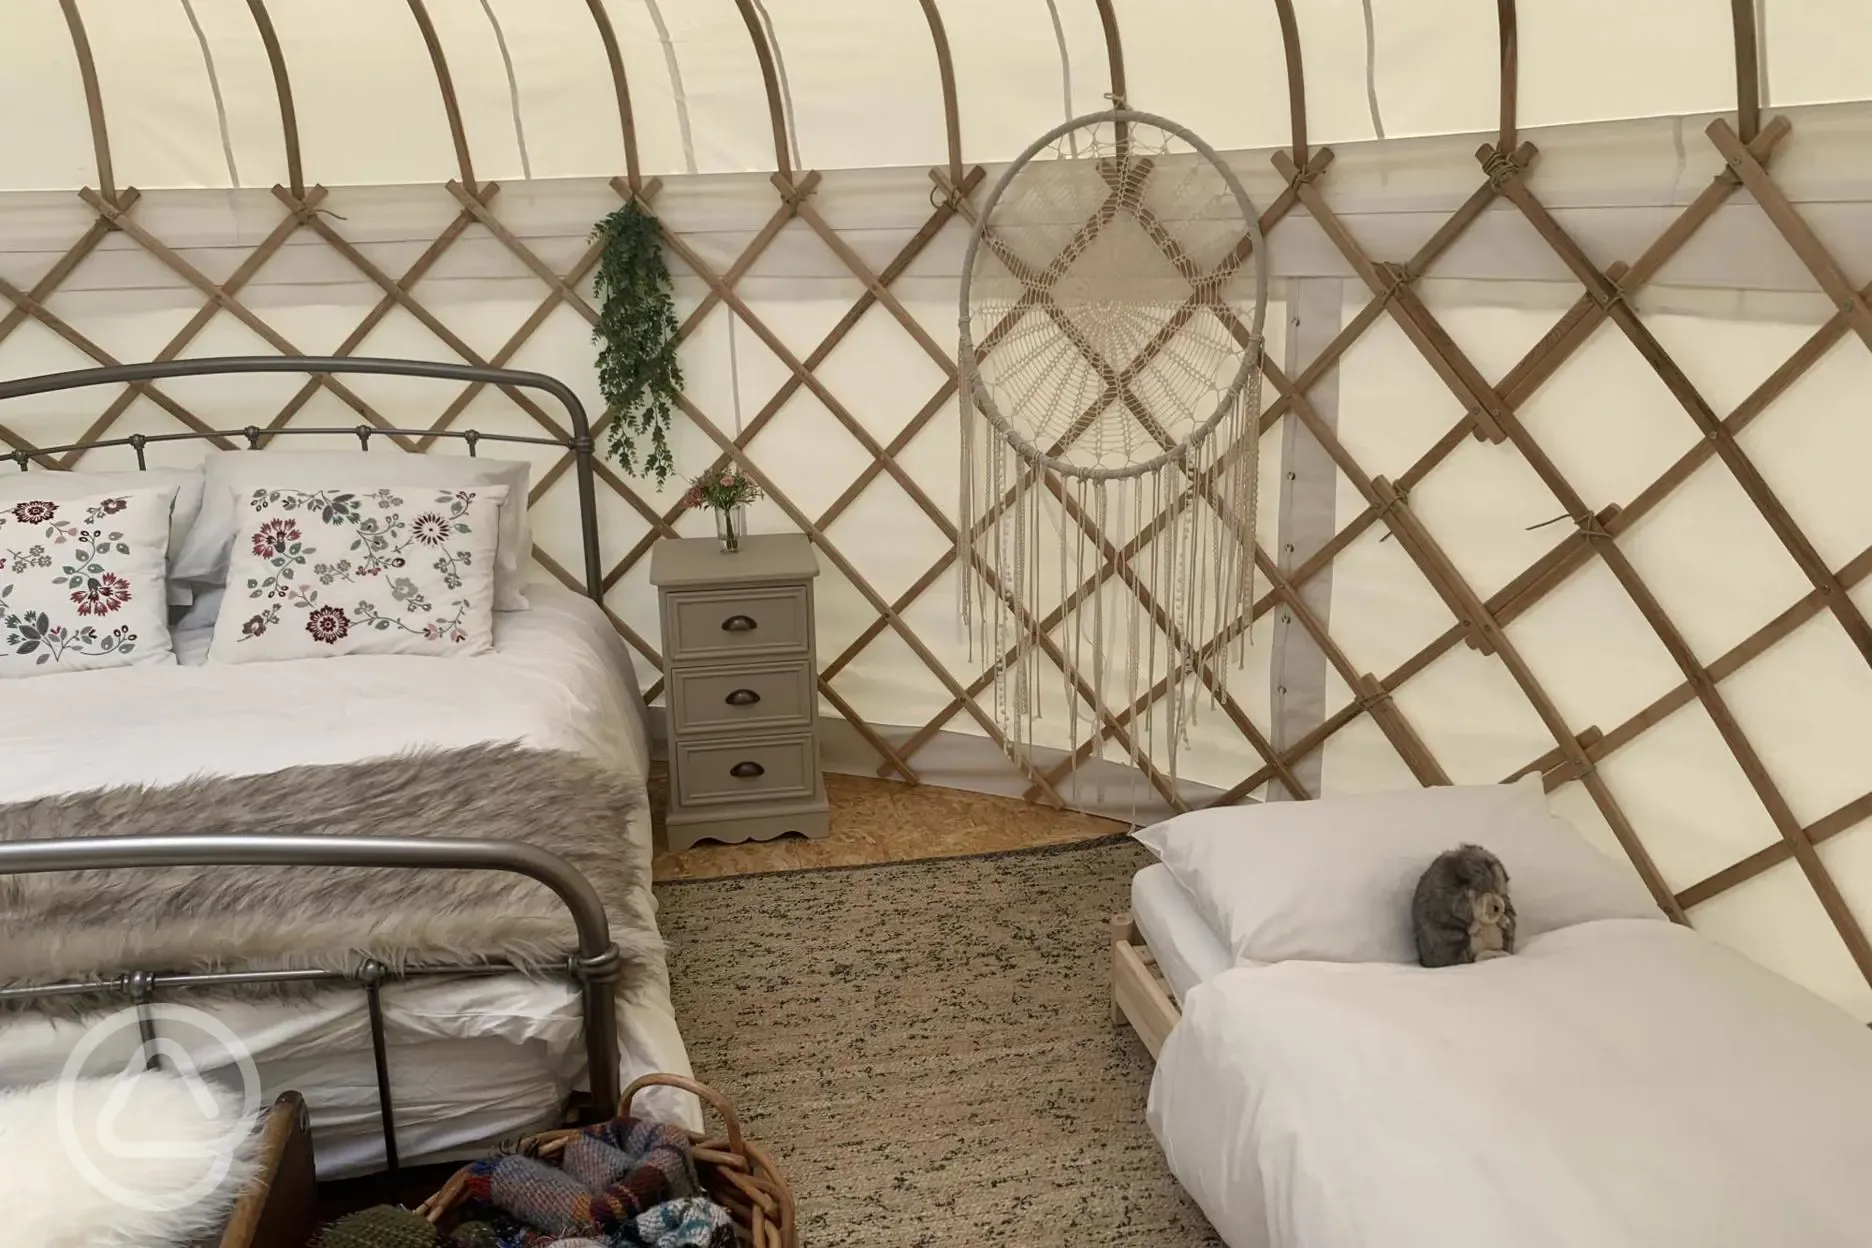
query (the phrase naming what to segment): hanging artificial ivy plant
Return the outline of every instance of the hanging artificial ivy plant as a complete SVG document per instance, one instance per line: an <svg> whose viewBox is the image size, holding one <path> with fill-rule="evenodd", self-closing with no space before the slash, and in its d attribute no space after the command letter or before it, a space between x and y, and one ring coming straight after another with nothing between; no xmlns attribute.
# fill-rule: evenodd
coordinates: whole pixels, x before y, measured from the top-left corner
<svg viewBox="0 0 1872 1248"><path fill-rule="evenodd" d="M597 364L601 394L613 415L608 437L608 452L625 472L653 478L660 488L674 469L668 430L684 382L675 345L677 321L658 220L635 198L599 221L592 236L604 244L594 280L600 313L592 335L599 348Z"/></svg>

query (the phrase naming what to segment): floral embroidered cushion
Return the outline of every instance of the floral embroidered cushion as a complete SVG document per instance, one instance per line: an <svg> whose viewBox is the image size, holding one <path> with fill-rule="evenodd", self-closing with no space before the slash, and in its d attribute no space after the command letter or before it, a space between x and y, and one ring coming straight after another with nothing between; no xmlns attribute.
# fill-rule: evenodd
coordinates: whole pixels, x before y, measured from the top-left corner
<svg viewBox="0 0 1872 1248"><path fill-rule="evenodd" d="M0 471L0 511L22 501L52 501L61 503L94 495L174 486L176 492L167 547L172 571L167 585L170 605L187 606L193 602L192 590L173 575L175 561L191 528L202 509L204 482L203 470L198 466L186 469L160 468L114 471Z"/></svg>
<svg viewBox="0 0 1872 1248"><path fill-rule="evenodd" d="M167 621L165 565L176 486L171 485L62 499L30 498L0 505L0 679L174 661Z"/></svg>
<svg viewBox="0 0 1872 1248"><path fill-rule="evenodd" d="M475 655L492 650L498 516L507 491L503 485L460 489L415 486L348 489L259 488L245 492L227 582L209 652L210 662L233 663L364 654Z"/></svg>
<svg viewBox="0 0 1872 1248"><path fill-rule="evenodd" d="M528 513L529 465L524 461L503 461L448 454L408 454L385 447L369 451L239 450L211 452L202 462L205 481L200 514L172 561L173 577L196 588L229 585L229 563L247 500L256 488L311 490L337 482L358 493L385 487L435 490L507 488L500 519L496 575L496 611L527 610L523 587L530 574L531 531Z"/></svg>

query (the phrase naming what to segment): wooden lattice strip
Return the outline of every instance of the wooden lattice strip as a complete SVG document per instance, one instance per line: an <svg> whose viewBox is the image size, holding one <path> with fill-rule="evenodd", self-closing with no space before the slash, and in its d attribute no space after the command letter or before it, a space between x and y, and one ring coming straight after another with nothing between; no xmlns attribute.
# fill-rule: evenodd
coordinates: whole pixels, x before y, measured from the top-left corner
<svg viewBox="0 0 1872 1248"><path fill-rule="evenodd" d="M303 224L298 217L286 217L276 224L217 290L237 294ZM153 358L158 362L177 358L223 308L220 300L212 295ZM74 442L86 445L102 438L138 397L138 391L127 387ZM122 230L128 213L138 199L127 190L118 202L131 206L99 213L98 222L109 231ZM61 460L61 466L70 468L84 452L76 449ZM80 196L94 207L103 201L91 192Z"/></svg>
<svg viewBox="0 0 1872 1248"><path fill-rule="evenodd" d="M1682 905L1690 907L1713 899L1788 859L1793 853L1785 840L1768 846L1731 867L1694 884L1678 895ZM1872 818L1872 792L1868 792L1802 829L1805 839L1816 845Z"/></svg>
<svg viewBox="0 0 1872 1248"><path fill-rule="evenodd" d="M1341 357L1386 310L1397 290L1427 269L1495 200L1495 189L1486 183L1473 192L1403 266L1391 266L1393 281L1364 307L1291 382L1265 360L1263 372L1282 393L1263 413L1260 428L1263 434L1275 420L1298 405L1301 417L1317 432L1326 428L1305 402L1306 392L1335 366ZM1348 526L1289 580L1293 590L1327 565L1335 554L1363 531ZM1298 201L1301 178L1292 180L1263 219L1264 236ZM1361 468L1329 432L1325 444L1355 481L1364 479ZM1330 149L1319 149L1307 163L1308 177L1315 177L1329 167L1334 155ZM920 747L954 711L952 706L911 740L910 746ZM1265 769L1245 792L1259 787L1272 772ZM1235 317L1233 327L1239 340L1246 340L1247 332ZM1249 618L1257 618L1273 601L1265 598ZM1167 510L1148 528L1152 533L1171 512ZM1167 683L1154 691L1149 701L1165 695ZM1095 586L1106 578L1110 571L1101 567ZM1381 510L1375 507L1366 513L1375 521ZM1316 642L1324 636L1323 630L1314 630Z"/></svg>
<svg viewBox="0 0 1872 1248"><path fill-rule="evenodd" d="M1518 170L1509 169L1504 176L1499 168L1495 172L1500 176L1504 186L1504 193L1508 193L1512 194L1518 191L1525 194L1525 187L1520 184ZM1581 774L1582 778L1587 780L1590 788L1595 786L1593 782L1597 780L1590 770L1590 762L1582 755L1579 759L1574 760ZM1570 746L1572 751L1577 751L1579 747L1576 741L1569 737L1562 738L1557 736L1557 739L1561 740L1563 751ZM1787 835L1789 829L1792 825L1791 817L1785 818L1777 819L1777 825L1783 828L1784 835ZM1582 515L1586 513L1582 503L1576 501L1569 505L1571 510L1577 515ZM1759 773L1759 766L1757 766L1757 775L1751 775L1752 782L1766 781L1765 773ZM1609 307L1608 315L1618 316L1621 310L1617 306ZM1826 593L1824 581L1816 582L1822 590L1824 596L1831 598L1836 596ZM1792 852L1798 857L1802 856L1800 852L1800 844L1794 843ZM1829 911L1833 913L1837 924L1839 916L1834 907L1829 907ZM1852 937L1842 930L1842 935L1847 937L1849 945L1853 943ZM1719 431L1719 439L1727 436L1727 430ZM1713 695L1714 691L1713 686L1708 689L1707 693ZM1601 292L1603 302L1612 303L1608 300L1603 300L1603 292ZM1736 729L1734 734L1739 736L1739 729ZM1574 263L1574 259L1569 259L1569 263ZM1750 770L1745 763L1745 771ZM1615 832L1619 830L1615 822ZM1527 447L1522 447L1525 454ZM1563 499L1565 502L1565 495L1560 495ZM1855 933L1861 935L1861 941L1863 941L1863 936L1859 933ZM1621 835L1621 841L1626 839ZM1843 905L1837 909L1843 910ZM1633 846L1627 845L1628 850ZM1827 899L1823 895L1823 902ZM1606 545L1612 545L1609 541ZM1621 556L1619 562L1623 562ZM1693 675L1692 679L1693 683L1695 679ZM1654 892L1657 888L1654 884ZM1687 657L1687 650L1684 655ZM1830 879L1826 882L1830 884ZM1816 888L1820 887L1817 883ZM1830 577L1830 573L1826 574ZM1595 793L1595 797L1599 796ZM1537 710L1540 709L1537 705Z"/></svg>
<svg viewBox="0 0 1872 1248"><path fill-rule="evenodd" d="M494 222L489 231L545 283L557 298L594 325L598 318L596 308L502 224ZM885 758L901 764L900 773L908 780L916 782L916 775L896 754L893 748L833 691L833 696L829 698L860 734ZM660 517L614 474L606 472L603 477L609 485L655 524L661 523ZM458 183L451 183L450 188L464 207L486 225L492 220L469 192ZM719 432L703 413L685 397L680 400L681 407L697 425L713 436ZM782 496L767 490L788 513L797 515L797 510ZM814 535L837 563L842 561L820 534ZM940 676L946 675L930 657ZM869 588L857 580L862 592ZM826 691L825 682L820 681L820 689ZM556 430L556 423L546 426Z"/></svg>
<svg viewBox="0 0 1872 1248"><path fill-rule="evenodd" d="M992 669L973 683L966 697L955 698L905 743L906 758L933 740L944 724L993 681ZM1140 370L1173 339L1177 325L1202 308L1202 300L1193 294L1158 335L1148 342L1126 372ZM988 334L977 349L978 360L994 350L1018 318L1038 303L1040 295L1031 288ZM971 537L979 536L1034 483L1036 474L1024 468L1012 488L986 510L972 530ZM898 602L901 610L933 585L956 557L951 550L930 567ZM1294 188L1289 185L1263 215L1261 222L1264 235L1299 202ZM1115 399L1118 387L1108 384L1061 440L1061 447L1089 424L1092 414ZM1123 562L1106 559L1090 581L1063 601L1078 603L1116 573ZM980 222L971 202L955 195L940 171L930 172L938 187L950 192L949 199L972 224ZM1222 260L1221 271L1231 271L1251 254L1246 238ZM1168 508L1140 533L1141 538L1159 531L1172 513ZM950 397L952 381L925 407L925 413L931 413ZM861 635L840 659L846 661L878 634ZM1063 606L1050 614L1040 627L1048 633L1064 616ZM1086 234L1097 222L1088 222L1069 244L1069 248L1083 239L1087 246L1094 234ZM1208 663L1197 665L1200 676L1216 693ZM1083 535L1100 541L1104 536L1082 522ZM1238 724L1252 722L1235 706L1233 717ZM1273 417L1264 415L1258 428L1261 432L1271 425ZM1127 548L1133 555L1145 542L1135 539ZM1329 153L1318 158L1320 168L1331 158Z"/></svg>
<svg viewBox="0 0 1872 1248"><path fill-rule="evenodd" d="M678 237L671 237L668 244L755 333L793 374L837 418L898 483L931 520L950 544L956 542L956 528L943 510L896 464L894 459L857 420L745 303L732 289L715 276L703 260ZM882 608L888 608L866 584L859 587ZM1064 656L1054 648L1049 655L1064 664ZM791 184L782 179L778 184L784 195ZM1076 673L1069 671L1069 677L1083 686ZM803 201L805 196L787 196Z"/></svg>
<svg viewBox="0 0 1872 1248"><path fill-rule="evenodd" d="M796 199L798 215L846 266L878 303L883 306L946 376L953 378L957 372L956 362L930 335L917 319L899 302L882 276L872 272L855 250L846 243L795 185L776 172L771 180L784 197Z"/></svg>
<svg viewBox="0 0 1872 1248"><path fill-rule="evenodd" d="M292 342L243 304L229 284L217 284L179 254L136 222L130 214L119 209L88 188L79 194L118 229L133 239L147 252L207 297L217 309L228 313L283 355L293 356L305 355ZM385 429L396 428L395 423L384 417L343 383L328 375L319 375L317 381L369 423ZM311 212L296 212L285 218L294 230L305 225ZM400 435L391 436L407 450L415 450L414 445Z"/></svg>
<svg viewBox="0 0 1872 1248"><path fill-rule="evenodd" d="M1352 478L1371 505L1381 508L1386 523L1433 585L1441 585L1465 609L1454 612L1479 634L1478 647L1497 655L1560 747L1660 905L1675 918L1683 920L1680 909L1616 799L1580 748L1576 736L1531 670L1466 581L1420 525L1413 524L1399 494L1355 470ZM1367 259L1315 187L1301 185L1301 200L1379 295L1390 294L1398 273L1385 273ZM1483 413L1504 435L1513 413L1485 380L1477 390L1465 359L1461 368L1451 362L1462 354L1444 360L1463 382L1451 385L1461 399L1467 391L1476 407L1467 413L1481 432L1494 433L1482 419ZM1338 441L1301 395L1291 390L1295 410L1331 453ZM1500 185L1519 180L1519 153L1498 163L1490 183ZM1422 345L1437 342L1439 336L1405 326L1407 334ZM1277 152L1276 165L1285 176L1295 177L1292 161ZM1343 466L1354 461L1340 446L1333 456ZM1575 514L1586 514L1582 505Z"/></svg>
<svg viewBox="0 0 1872 1248"><path fill-rule="evenodd" d="M314 215L308 221L308 227L381 290L386 298L405 311L469 364L482 367L492 366L478 352L414 297L411 291L391 277L320 217ZM500 384L499 390L537 423L555 431L558 423L540 404L518 387ZM290 193L276 187L274 193L291 207L292 201Z"/></svg>
<svg viewBox="0 0 1872 1248"><path fill-rule="evenodd" d="M1725 119L1717 118L1705 132L1773 224L1866 345L1872 349L1872 309L1783 192Z"/></svg>
<svg viewBox="0 0 1872 1248"><path fill-rule="evenodd" d="M1299 195L1313 218L1376 296L1386 297L1386 307L1401 329L1464 406L1479 434L1495 442L1503 440L1498 420L1505 408L1501 397L1410 291L1401 271L1380 269L1330 208L1312 179L1300 183ZM1291 181L1299 176L1291 156L1278 150L1271 158L1277 170ZM1509 161L1532 160L1533 148L1529 145L1508 157Z"/></svg>
<svg viewBox="0 0 1872 1248"><path fill-rule="evenodd" d="M1722 423L1731 435L1739 435L1849 331L1850 322L1843 311L1818 328L1791 358L1755 388ZM1505 623L1530 607L1591 558L1586 536L1577 531L1507 585L1502 593L1514 596L1494 613ZM1716 453L1712 440L1697 442L1626 506L1608 506L1595 517L1607 535L1617 537L1651 512ZM1711 677L1720 681L1813 615L1827 609L1827 596L1818 588L1708 667ZM1847 591L1872 574L1872 551L1866 551L1837 573L1836 578ZM1454 640L1448 633L1412 658L1395 676L1401 680L1440 656ZM1634 729L1637 718L1607 736L1595 754L1597 758L1634 738L1651 720ZM1695 696L1687 682L1660 702L1678 710ZM1555 762L1545 758L1532 766L1547 771ZM1872 296L1872 285L1864 293Z"/></svg>
<svg viewBox="0 0 1872 1248"><path fill-rule="evenodd" d="M1683 636L1613 538L1594 541L1593 547L1678 665L1778 829L1787 840L1821 902L1868 982L1872 982L1872 947L1773 780L1705 668L1701 666ZM1505 427L1511 440L1535 472L1571 515L1591 517L1584 500L1521 424L1512 414ZM1589 790L1604 783L1594 766L1582 753L1571 761Z"/></svg>
<svg viewBox="0 0 1872 1248"><path fill-rule="evenodd" d="M955 541L956 530L945 509L935 503L921 487L884 450L875 437L735 292L720 281L698 254L676 235L670 235L667 243L681 259L718 293L722 300L756 335L769 350L884 469L948 540Z"/></svg>
<svg viewBox="0 0 1872 1248"><path fill-rule="evenodd" d="M796 215L800 200L783 200L733 263L721 275L723 286L734 287ZM653 526L608 572L603 582L609 590L637 564L688 509L685 495L681 495L663 512L661 526ZM797 375L786 378L779 390L736 434L737 443L745 447L802 385ZM818 367L870 305L868 292L804 361L809 370ZM698 304L680 324L672 340L677 346L689 338L707 315L722 301L718 292L711 286ZM632 191L623 179L613 179L612 188L628 200ZM729 461L719 456L702 475L719 474ZM797 185L809 188L818 185L819 173L811 172ZM615 417L608 411L600 425L607 424ZM555 473L570 465L569 458L555 468Z"/></svg>
<svg viewBox="0 0 1872 1248"><path fill-rule="evenodd" d="M1048 285L1037 278L977 346L978 359L986 358L1004 339L1020 318L1037 306ZM1148 342L1127 371L1133 374L1145 368L1175 337L1174 329L1203 308L1202 298L1193 294L1178 308L1161 331ZM1032 485L1036 473L1025 467L1011 488L985 510L971 532L971 539L986 531ZM1051 450L1056 455L1088 426L1095 415L1118 397L1118 387L1107 383ZM1261 225L1264 238L1299 202L1297 190L1290 185L1262 215ZM1217 277L1225 276L1251 256L1250 243L1246 237L1218 264ZM1099 220L1096 214L1062 249L1062 257L1076 248L1080 252L1096 238ZM972 201L950 195L958 210L973 226L981 222ZM1331 155L1323 153L1308 169L1324 168ZM930 173L939 188L949 189L939 170ZM1063 272L1065 266L1056 260L1047 273Z"/></svg>
<svg viewBox="0 0 1872 1248"><path fill-rule="evenodd" d="M407 294L454 245L475 221L471 214L461 211L411 264L394 284L398 292ZM403 303L398 294L386 290L369 312L338 345L331 354L340 357L350 356L388 315ZM316 379L308 378L290 401L262 426L269 431L284 427L320 389ZM289 206L309 213L316 205L276 185L272 191ZM483 203L491 202L501 188L497 182L482 183L477 192ZM417 440L416 448L425 452L435 441L431 438ZM318 187L307 193L323 196L324 188Z"/></svg>
<svg viewBox="0 0 1872 1248"><path fill-rule="evenodd" d="M468 213L555 293L559 299L594 325L598 319L597 312L578 290L515 235L461 182L450 180L445 186ZM601 460L595 460L595 473L624 501L653 525L657 523L656 512L617 473ZM432 431L443 430L483 387L476 383L467 388L432 427ZM528 413L557 438L569 438L569 433L536 406ZM530 329L510 344L516 352L534 330ZM529 495L533 499L543 496L544 490L540 488Z"/></svg>
<svg viewBox="0 0 1872 1248"><path fill-rule="evenodd" d="M1870 631L1849 596L1766 486L1727 428L1707 408L1674 361L1644 326L1617 289L1588 259L1515 172L1504 177L1504 192L1576 275L1653 367L1724 458L1725 463L1856 643ZM1679 666L1777 828L1865 978L1872 983L1872 945L1714 683L1661 606L1612 539L1595 544L1602 557ZM1585 515L1583 501L1517 421L1511 435L1529 463L1573 515Z"/></svg>
<svg viewBox="0 0 1872 1248"><path fill-rule="evenodd" d="M1608 313L1588 295L1583 295L1510 371L1496 388L1508 406L1516 410L1587 341ZM1711 180L1634 263L1610 265L1606 273L1628 297L1649 282L1741 185L1740 178L1726 168L1713 176ZM1382 507L1374 504L1356 516L1292 576L1296 584L1304 584L1380 519ZM1466 441L1472 427L1465 416L1396 480L1406 494ZM1381 306L1374 300L1294 382L1303 394L1322 373L1321 362L1334 363L1356 335L1350 332ZM1411 281L1427 271L1431 258L1424 255L1441 239L1438 255L1460 231L1455 216L1402 270ZM1792 130L1785 117L1774 118L1749 147L1758 158L1765 159ZM1471 221L1499 195L1493 184L1487 184L1464 205ZM1532 149L1524 144L1517 153L1532 155Z"/></svg>
<svg viewBox="0 0 1872 1248"><path fill-rule="evenodd" d="M50 297L66 279L114 230L106 219L94 215L85 231L28 292L34 301L42 302ZM31 318L23 307L16 305L0 318L0 344ZM38 449L32 442L0 423L0 436L18 451L33 452ZM133 205L141 194L130 187L119 199L127 206ZM43 467L53 468L59 465L49 457L33 455Z"/></svg>
<svg viewBox="0 0 1872 1248"><path fill-rule="evenodd" d="M1356 687L1362 677L1357 674L1310 610L1280 575L1272 560L1257 545L1256 560L1277 587L1277 595L1301 616L1304 626L1349 683ZM1392 707L1388 713L1373 716L1422 780L1432 782L1444 773ZM1227 698L1222 700L1233 721L1296 797L1306 797L1287 763ZM1141 224L1174 268L1194 285L1203 278L1194 263L1180 250L1171 234L1147 209L1137 213ZM1227 325L1244 348L1256 347L1254 337L1232 309L1212 299L1204 301L1204 306ZM1101 728L1047 776L1056 783L1098 748L1108 730ZM1262 370L1286 390L1286 401L1304 417L1313 415L1303 393L1281 379L1278 367L1264 360ZM1225 647L1261 613L1252 609L1245 618L1224 626L1221 637L1209 639L1205 652ZM1214 471L1205 478L1192 477L1186 497L1202 496L1212 507L1221 505L1214 491ZM1432 556L1441 557L1427 536L1416 542L1420 562L1427 565ZM1146 428L1154 430L1155 423L1132 402L1126 405ZM1431 240L1430 248L1439 249L1454 240L1455 230ZM1262 416L1252 437L1259 438L1272 423L1272 412ZM1356 463L1327 435L1353 472L1359 473ZM1374 301L1373 307L1386 306L1395 285ZM1198 668L1206 668L1210 659L1206 656L1199 661ZM1147 696L1141 706L1146 710L1155 698ZM1230 447L1226 460L1240 451ZM1090 353L1087 358L1097 365L1096 353ZM1086 355L1086 347L1075 344ZM1381 480L1377 486L1389 489ZM1124 390L1120 374L1120 392Z"/></svg>
<svg viewBox="0 0 1872 1248"><path fill-rule="evenodd" d="M1359 703L1378 724L1404 743L1399 752L1419 782L1427 787L1450 785L1450 778L1435 761L1427 746L1409 725L1395 704L1392 693L1373 676L1367 672L1354 687Z"/></svg>
<svg viewBox="0 0 1872 1248"><path fill-rule="evenodd" d="M565 301L564 292L577 288L602 256L604 240L594 239L579 260L557 284L550 284L549 294L494 357L497 365L512 357L557 307ZM723 277L732 284L756 261L791 218L791 207L782 204ZM657 517L633 491L625 491L635 508L651 522L632 554L646 553L657 540L676 535L674 523L681 513L680 505ZM703 319L719 302L719 296L711 289L678 327L672 341L678 345L690 336ZM612 179L611 186L621 197L651 206L662 184L654 178L634 190L625 179ZM537 481L529 497L537 502L573 464L573 456L562 456ZM443 430L483 389L478 383L467 388L450 407L436 427ZM594 439L602 439L616 414L608 408L594 425ZM608 591L627 570L622 564L602 581ZM614 489L618 488L608 466L600 464L601 474ZM646 699L654 699L662 689L659 679L646 694ZM817 173L807 177L816 182ZM635 561L627 554L626 563Z"/></svg>
<svg viewBox="0 0 1872 1248"><path fill-rule="evenodd" d="M1583 345L1607 317L1609 308L1585 293L1505 376L1497 388L1511 408L1517 409ZM1607 267L1606 276L1628 298L1649 283L1742 184L1732 169L1720 170L1635 262L1617 262ZM1452 430L1400 477L1398 485L1408 491L1463 442L1459 428ZM1777 117L1761 131L1749 150L1764 161L1792 130L1785 117ZM1377 519L1376 509L1370 509L1342 530L1342 536L1354 537Z"/></svg>
<svg viewBox="0 0 1872 1248"><path fill-rule="evenodd" d="M1829 596L1830 609L1862 656L1872 665L1872 626L1836 581L1830 569L1746 453L1687 376L1626 300L1619 288L1594 266L1577 243L1534 195L1517 170L1504 176L1503 192L1577 277L1658 375L1707 439L1783 546L1809 580ZM1866 970L1872 980L1872 945L1867 946Z"/></svg>
<svg viewBox="0 0 1872 1248"><path fill-rule="evenodd" d="M954 677L914 632L841 553L836 546L799 508L764 475L741 448L685 396L680 401L683 410L736 464L838 568L871 606L889 619L891 626L953 696L960 696L961 688ZM975 719L1002 750L1030 779L1039 776L1032 763L1013 745L987 715L971 702L970 708ZM895 761L901 774L914 780L914 773L893 747L883 741L859 718L853 722L885 759ZM1048 786L1047 796L1053 804L1064 807L1064 800Z"/></svg>
<svg viewBox="0 0 1872 1248"><path fill-rule="evenodd" d="M101 366L115 366L121 363L107 351L27 292L0 278L0 296ZM143 396L191 430L206 433L210 431L210 426L158 388L148 383L132 383L128 389ZM218 445L227 446L226 440L217 437L210 440Z"/></svg>
<svg viewBox="0 0 1872 1248"><path fill-rule="evenodd" d="M946 203L934 209L931 216L881 274L879 280L887 286L905 272L955 213ZM811 370L831 354L873 305L876 298L866 290L803 362ZM797 376L788 376L774 395L734 438L742 450L802 385ZM916 414L883 449L892 460L903 451L953 394L953 378L948 387ZM884 469L881 463L873 461L815 521L820 529L828 529ZM861 635L861 640L823 669L819 678L828 683L872 640L889 626L881 615ZM658 541L661 533L654 530L646 534L604 579L607 589L624 576ZM759 238L722 277L730 283L766 242ZM718 299L713 290L682 327L688 329ZM688 506L681 500L665 514L665 524L672 525ZM720 456L708 472L717 474L732 460ZM965 179L971 188L985 175L978 167ZM792 209L785 205L775 219L783 224ZM662 688L659 680L645 696L652 700ZM915 597L892 604L901 613ZM884 775L894 770L886 765Z"/></svg>
<svg viewBox="0 0 1872 1248"><path fill-rule="evenodd" d="M1630 266L1609 265L1606 275L1628 299L1657 276L1664 266L1742 185L1739 175L1731 168L1721 168L1658 238ZM1606 318L1608 310L1588 293L1582 294L1566 315L1505 377L1499 389L1511 403L1519 403L1524 395L1532 393L1593 334ZM1758 160L1767 161L1781 142L1792 132L1791 122L1779 115L1763 128L1748 149Z"/></svg>
<svg viewBox="0 0 1872 1248"><path fill-rule="evenodd" d="M1269 781L1292 775L1292 767L1325 742L1328 737L1363 711L1383 710L1372 718L1423 784L1449 783L1440 766L1394 705L1379 708L1367 701L1350 705L1350 713L1316 738L1309 734L1284 752L1269 748L1263 767L1219 798L1213 804L1232 804ZM1223 653L1253 622L1278 605L1290 611L1349 687L1360 691L1371 679L1355 667L1289 579L1265 550L1257 546L1255 556L1260 575L1270 588L1247 611L1206 643L1202 657L1206 662ZM1129 723L1145 713L1169 691L1170 681L1164 678L1119 714L1120 723ZM1089 756L1097 743L1089 739L1076 751L1081 758ZM1048 777L1057 781L1058 767Z"/></svg>
<svg viewBox="0 0 1872 1248"><path fill-rule="evenodd" d="M1720 682L1735 674L1825 610L1824 597L1815 589L1716 659L1706 669L1711 679ZM1696 688L1685 680L1605 734L1589 753L1595 763L1638 738L1641 734L1697 700ZM1840 580L1851 589L1872 576L1872 548L1867 549L1841 569ZM1536 770L1548 772L1560 761L1549 753L1523 768L1517 775Z"/></svg>

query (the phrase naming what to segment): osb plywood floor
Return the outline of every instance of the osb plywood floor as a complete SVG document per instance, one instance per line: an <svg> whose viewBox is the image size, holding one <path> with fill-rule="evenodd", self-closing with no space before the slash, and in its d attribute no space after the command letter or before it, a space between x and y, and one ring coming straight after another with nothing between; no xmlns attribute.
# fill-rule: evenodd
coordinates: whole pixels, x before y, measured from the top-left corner
<svg viewBox="0 0 1872 1248"><path fill-rule="evenodd" d="M1039 847L1096 839L1124 831L1124 825L1086 815L1052 810L1009 799L926 785L913 786L871 778L828 773L825 778L831 807L830 836L816 841L791 834L768 842L728 845L706 842L681 852L664 848L661 814L665 804L667 775L664 765L654 763L649 784L657 828L656 880L700 879L806 869L954 857L988 852Z"/></svg>

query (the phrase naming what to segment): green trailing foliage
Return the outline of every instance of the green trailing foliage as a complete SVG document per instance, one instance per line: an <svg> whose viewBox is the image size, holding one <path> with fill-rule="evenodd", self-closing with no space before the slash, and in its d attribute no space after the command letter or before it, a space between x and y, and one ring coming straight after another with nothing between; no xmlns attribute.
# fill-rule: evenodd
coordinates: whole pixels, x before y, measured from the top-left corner
<svg viewBox="0 0 1872 1248"><path fill-rule="evenodd" d="M658 219L634 199L599 221L592 238L604 242L594 281L600 313L592 335L599 348L597 363L600 389L613 418L609 428L607 451L625 472L654 479L659 488L666 483L674 467L669 441L670 424L684 382L674 341L678 325Z"/></svg>

